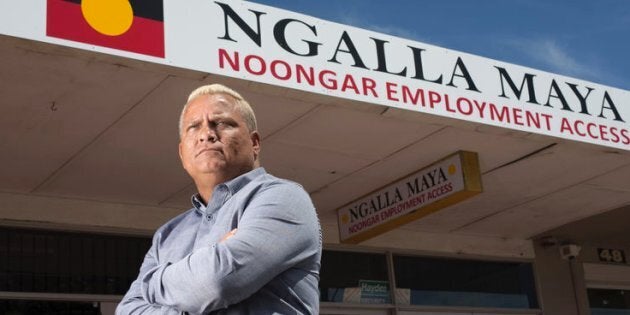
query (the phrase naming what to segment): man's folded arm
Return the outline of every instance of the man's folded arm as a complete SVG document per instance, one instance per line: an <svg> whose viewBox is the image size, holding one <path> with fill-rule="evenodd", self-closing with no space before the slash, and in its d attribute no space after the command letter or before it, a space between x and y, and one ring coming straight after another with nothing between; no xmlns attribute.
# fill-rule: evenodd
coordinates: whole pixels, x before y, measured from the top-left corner
<svg viewBox="0 0 630 315"><path fill-rule="evenodd" d="M307 193L299 186L295 184L282 183L263 187L245 209L244 213L238 224L238 231L226 241L200 248L180 261L169 265L163 265L146 274L143 280L143 295L149 302L167 306L197 314L224 308L248 298L281 273L293 267L300 268L299 264L312 255L317 255L321 244L319 237L319 225L313 206Z"/></svg>
<svg viewBox="0 0 630 315"><path fill-rule="evenodd" d="M142 297L141 280L144 274L157 267L156 255L154 254L155 248L155 241L147 253L141 266L138 279L134 281L120 303L118 305L116 311L116 315L151 315L153 314L178 315L183 313L175 309L164 306L149 303Z"/></svg>

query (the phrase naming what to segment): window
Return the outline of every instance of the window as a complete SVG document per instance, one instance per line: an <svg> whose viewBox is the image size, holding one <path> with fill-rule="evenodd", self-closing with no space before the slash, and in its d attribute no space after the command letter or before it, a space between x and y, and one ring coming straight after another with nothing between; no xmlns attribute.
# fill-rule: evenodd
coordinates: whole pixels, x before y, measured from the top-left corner
<svg viewBox="0 0 630 315"><path fill-rule="evenodd" d="M387 263L385 254L345 252L340 251L324 250L322 256L322 265L320 273L320 293L321 301L328 302L360 303L369 304L386 304L391 303L388 281Z"/></svg>
<svg viewBox="0 0 630 315"><path fill-rule="evenodd" d="M365 310L380 311L396 308L417 311L425 307L444 306L463 308L472 307L529 310L538 308L532 265L525 262L500 262L400 255L381 252L357 252L325 249L322 255L320 278L320 300L337 307L341 304L364 304ZM130 237L72 232L50 231L0 227L0 291L123 295L137 276L142 259L152 243L150 237ZM626 309L619 307L622 296L630 296L628 291L595 292L591 304L594 308L614 307L627 311L628 299L624 300ZM94 306L86 304L55 304L61 308L82 309L76 313L92 314ZM0 310L29 307L39 307L37 303L23 305L15 301L2 303ZM397 285L393 291L390 284L393 279ZM396 305L391 297L396 293ZM42 307L54 307L43 302ZM601 315L610 313L601 312L596 314Z"/></svg>
<svg viewBox="0 0 630 315"><path fill-rule="evenodd" d="M100 313L98 303L84 302L47 301L10 300L0 300L0 314L61 314L84 315L99 315Z"/></svg>
<svg viewBox="0 0 630 315"><path fill-rule="evenodd" d="M630 315L630 290L614 289L599 289L589 288L587 291L591 312L592 315Z"/></svg>
<svg viewBox="0 0 630 315"><path fill-rule="evenodd" d="M518 308L522 309L539 308L536 294L532 267L530 263L510 262L497 262L427 257L399 256L394 256L394 270L395 274L397 303L409 305L485 307L500 308Z"/></svg>
<svg viewBox="0 0 630 315"><path fill-rule="evenodd" d="M137 275L144 256L151 244L151 239L147 237L132 237L53 231L47 231L0 227L0 291L99 294L124 294Z"/></svg>

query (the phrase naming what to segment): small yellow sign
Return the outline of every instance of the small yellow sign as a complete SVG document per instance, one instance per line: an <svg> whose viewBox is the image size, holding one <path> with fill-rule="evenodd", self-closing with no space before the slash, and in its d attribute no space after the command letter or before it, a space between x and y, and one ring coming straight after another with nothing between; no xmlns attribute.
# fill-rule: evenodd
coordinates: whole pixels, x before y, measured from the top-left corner
<svg viewBox="0 0 630 315"><path fill-rule="evenodd" d="M478 154L474 152L458 151L416 172L368 194L353 202L346 205L337 211L340 239L342 243L350 243L355 244L394 229L399 226L418 219L444 208L462 201L482 192L481 176L479 167Z"/></svg>

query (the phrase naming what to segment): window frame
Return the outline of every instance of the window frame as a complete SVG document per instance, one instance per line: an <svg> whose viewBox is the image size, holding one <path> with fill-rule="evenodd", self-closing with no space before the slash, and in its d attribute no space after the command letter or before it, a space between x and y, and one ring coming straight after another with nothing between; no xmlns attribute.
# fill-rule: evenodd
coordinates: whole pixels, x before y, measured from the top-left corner
<svg viewBox="0 0 630 315"><path fill-rule="evenodd" d="M535 259L515 257L503 257L479 255L462 253L448 253L435 251L403 249L360 246L362 245L330 244L324 244L323 250L362 253L371 253L384 254L387 260L388 276L390 288L390 298L393 304L364 304L329 302L320 302L320 307L323 314L334 314L335 309L344 309L348 311L346 314L353 314L354 310L363 310L378 313L381 311L386 311L382 314L398 314L399 311L406 313L414 313L421 314L427 312L437 313L488 314L514 315L521 314L542 314L542 302ZM532 269L535 293L538 304L538 308L530 308L526 309L512 308L474 307L460 306L432 306L399 304L396 300L395 288L396 290L394 263L393 259L394 255L434 258L451 259L472 260L492 262L527 263L531 265Z"/></svg>

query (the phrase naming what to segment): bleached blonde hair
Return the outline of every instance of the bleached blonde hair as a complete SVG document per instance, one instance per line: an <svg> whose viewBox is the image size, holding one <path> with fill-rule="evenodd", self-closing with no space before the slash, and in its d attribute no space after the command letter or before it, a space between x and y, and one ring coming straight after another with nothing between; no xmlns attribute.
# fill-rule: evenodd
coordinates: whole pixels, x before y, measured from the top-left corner
<svg viewBox="0 0 630 315"><path fill-rule="evenodd" d="M224 94L230 96L236 100L235 104L237 109L241 114L244 119L249 130L249 132L257 131L257 124L255 115L253 110L249 103L237 92L230 88L221 84L210 84L198 88L191 92L185 105L184 105L180 114L179 125L179 134L181 139L183 132L183 123L184 115L191 101L200 96L205 95Z"/></svg>

